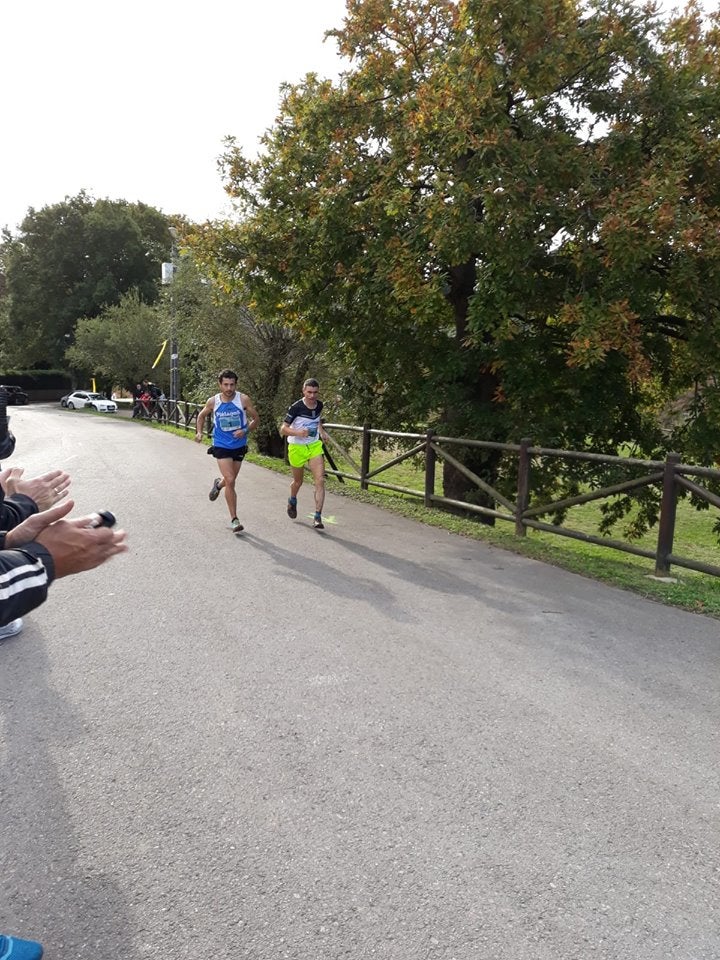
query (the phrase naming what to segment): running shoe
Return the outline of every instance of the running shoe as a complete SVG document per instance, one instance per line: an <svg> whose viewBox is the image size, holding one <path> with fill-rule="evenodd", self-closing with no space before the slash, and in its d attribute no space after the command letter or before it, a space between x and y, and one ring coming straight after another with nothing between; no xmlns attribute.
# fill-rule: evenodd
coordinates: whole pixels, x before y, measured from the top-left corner
<svg viewBox="0 0 720 960"><path fill-rule="evenodd" d="M40 943L7 936L0 934L0 960L40 960L43 955L43 949Z"/></svg>
<svg viewBox="0 0 720 960"><path fill-rule="evenodd" d="M22 618L18 618L1 627L0 628L0 641L14 636L20 633L23 627L23 622ZM0 951L0 960L3 960L3 955Z"/></svg>
<svg viewBox="0 0 720 960"><path fill-rule="evenodd" d="M209 501L215 501L218 497L222 488L222 482L221 478L216 478L213 483L213 485L209 494Z"/></svg>
<svg viewBox="0 0 720 960"><path fill-rule="evenodd" d="M231 522L231 527L232 531L236 533L241 532L244 528L238 518L233 518Z"/></svg>
<svg viewBox="0 0 720 960"><path fill-rule="evenodd" d="M313 521L313 527L316 529L324 529L324 525L322 521L321 515L316 514Z"/></svg>
<svg viewBox="0 0 720 960"><path fill-rule="evenodd" d="M292 519L295 519L297 516L297 502L295 501L294 503L288 498L287 511L288 516Z"/></svg>

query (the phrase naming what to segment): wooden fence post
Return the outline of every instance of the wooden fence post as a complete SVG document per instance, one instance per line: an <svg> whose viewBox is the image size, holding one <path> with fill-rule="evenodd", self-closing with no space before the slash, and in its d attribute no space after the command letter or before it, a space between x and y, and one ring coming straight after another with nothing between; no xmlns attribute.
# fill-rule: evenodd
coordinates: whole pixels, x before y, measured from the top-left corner
<svg viewBox="0 0 720 960"><path fill-rule="evenodd" d="M521 438L518 465L518 486L515 517L515 535L524 538L527 534L527 529L522 520L522 516L529 504L530 472L531 468L529 450L531 443L531 438Z"/></svg>
<svg viewBox="0 0 720 960"><path fill-rule="evenodd" d="M361 483L360 484L362 490L367 490L369 485L366 479L367 475L370 471L370 462L371 442L370 425L364 422L362 432L362 442L360 472Z"/></svg>
<svg viewBox="0 0 720 960"><path fill-rule="evenodd" d="M678 453L669 453L666 459L664 471L661 507L656 554L655 576L668 576L670 572L670 563L668 559L672 551L673 547L677 502L677 492L675 478L676 468L681 459Z"/></svg>
<svg viewBox="0 0 720 960"><path fill-rule="evenodd" d="M425 468L425 479L424 506L430 509L433 505L432 497L435 491L436 453L431 444L435 432L431 429L427 429L426 434L425 455L426 459Z"/></svg>

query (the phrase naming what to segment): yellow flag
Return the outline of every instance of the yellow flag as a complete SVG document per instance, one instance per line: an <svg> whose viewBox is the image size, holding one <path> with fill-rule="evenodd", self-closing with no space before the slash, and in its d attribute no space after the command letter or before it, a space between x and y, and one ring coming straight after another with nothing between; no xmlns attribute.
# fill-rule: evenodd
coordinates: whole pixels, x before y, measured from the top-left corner
<svg viewBox="0 0 720 960"><path fill-rule="evenodd" d="M92 393L97 392L96 387L96 381L94 377L92 379Z"/></svg>
<svg viewBox="0 0 720 960"><path fill-rule="evenodd" d="M151 369L155 369L162 357L166 347L168 341L167 339L163 341L161 348L157 357L153 364Z"/></svg>

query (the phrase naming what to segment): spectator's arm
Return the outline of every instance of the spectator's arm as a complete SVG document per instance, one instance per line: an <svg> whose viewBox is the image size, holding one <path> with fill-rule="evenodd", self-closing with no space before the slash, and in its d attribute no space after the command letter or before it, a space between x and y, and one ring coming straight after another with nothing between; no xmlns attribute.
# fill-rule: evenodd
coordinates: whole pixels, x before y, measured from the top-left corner
<svg viewBox="0 0 720 960"><path fill-rule="evenodd" d="M38 543L29 543L17 549L0 549L0 626L4 625L41 605L47 598L48 588L54 577L54 565L50 552ZM0 544L4 544L4 535L0 533Z"/></svg>
<svg viewBox="0 0 720 960"><path fill-rule="evenodd" d="M0 487L0 529L5 530L9 530L15 527L31 516L38 512L38 506L30 497L23 494L17 494L9 498L5 498Z"/></svg>

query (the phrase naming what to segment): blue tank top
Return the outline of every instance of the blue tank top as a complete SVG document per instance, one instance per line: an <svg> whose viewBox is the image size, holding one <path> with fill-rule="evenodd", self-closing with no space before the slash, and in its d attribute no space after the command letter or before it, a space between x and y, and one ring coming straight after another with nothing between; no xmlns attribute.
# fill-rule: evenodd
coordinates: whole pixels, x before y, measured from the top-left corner
<svg viewBox="0 0 720 960"><path fill-rule="evenodd" d="M223 401L219 393L215 397L214 420L212 442L213 446L226 449L238 449L247 446L247 435L237 438L233 436L233 432L239 429L247 429L247 418L242 404L240 391L236 393L232 401L227 402Z"/></svg>

